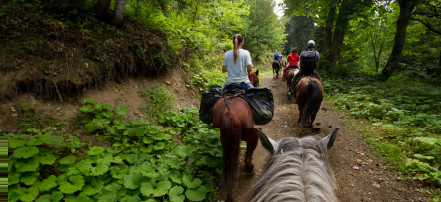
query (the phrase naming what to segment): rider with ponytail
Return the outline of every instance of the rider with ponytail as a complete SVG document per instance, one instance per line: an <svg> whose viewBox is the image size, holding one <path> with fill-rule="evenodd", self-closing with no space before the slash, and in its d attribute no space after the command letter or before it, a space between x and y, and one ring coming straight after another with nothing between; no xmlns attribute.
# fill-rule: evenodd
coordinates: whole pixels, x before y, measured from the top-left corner
<svg viewBox="0 0 441 202"><path fill-rule="evenodd" d="M230 50L225 53L223 61L222 72L228 72L224 89L231 84L240 84L242 88L246 90L249 88L255 88L250 82L249 77L248 77L253 68L249 51L242 49L244 42L244 37L240 34L236 34L233 39L233 43L234 47L233 50Z"/></svg>

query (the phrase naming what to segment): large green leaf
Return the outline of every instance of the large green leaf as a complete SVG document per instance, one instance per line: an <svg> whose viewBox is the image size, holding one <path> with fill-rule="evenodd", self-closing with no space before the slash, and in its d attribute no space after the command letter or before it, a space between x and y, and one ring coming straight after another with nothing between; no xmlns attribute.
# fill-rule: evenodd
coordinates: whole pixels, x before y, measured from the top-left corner
<svg viewBox="0 0 441 202"><path fill-rule="evenodd" d="M35 171L37 170L40 164L39 159L40 158L33 157L32 158L24 159L17 162L16 162L15 166L18 172L22 172Z"/></svg>
<svg viewBox="0 0 441 202"><path fill-rule="evenodd" d="M97 178L93 178L93 179L90 184L85 185L83 188L81 194L80 192L80 196L90 196L98 193L102 190L104 186L104 182L101 180Z"/></svg>
<svg viewBox="0 0 441 202"><path fill-rule="evenodd" d="M37 147L33 146L23 146L25 147L21 147L14 150L13 157L18 158L29 158L39 153L39 149Z"/></svg>
<svg viewBox="0 0 441 202"><path fill-rule="evenodd" d="M123 178L124 182L124 186L129 189L135 189L140 187L143 180L143 178L141 174L139 173L130 173Z"/></svg>
<svg viewBox="0 0 441 202"><path fill-rule="evenodd" d="M36 182L38 178L35 176L29 175L25 175L27 176L23 176L20 178L20 182L24 183L26 185L32 185Z"/></svg>
<svg viewBox="0 0 441 202"><path fill-rule="evenodd" d="M88 113L92 113L94 110L93 106L89 104L85 105L84 105L79 108L79 111Z"/></svg>
<svg viewBox="0 0 441 202"><path fill-rule="evenodd" d="M189 189L190 187L190 189L199 187L202 183L202 181L198 178L193 178L191 174L185 173L187 174L184 174L182 179L183 179L184 186L185 184Z"/></svg>
<svg viewBox="0 0 441 202"><path fill-rule="evenodd" d="M59 163L63 165L67 165L72 164L76 162L76 157L74 156L67 156L59 160Z"/></svg>
<svg viewBox="0 0 441 202"><path fill-rule="evenodd" d="M57 136L46 134L42 135L41 134L40 139L46 144L52 144L59 143L63 142L64 138L60 136Z"/></svg>
<svg viewBox="0 0 441 202"><path fill-rule="evenodd" d="M170 181L164 180L162 181L161 181L156 184L152 181L149 181L141 183L141 193L145 196L149 197L152 195L155 197L163 196L163 195L167 194L172 185L172 184Z"/></svg>
<svg viewBox="0 0 441 202"><path fill-rule="evenodd" d="M121 116L123 116L127 115L129 111L128 110L125 106L117 106L116 109L116 113Z"/></svg>
<svg viewBox="0 0 441 202"><path fill-rule="evenodd" d="M56 182L57 178L55 175L51 175L46 179L45 179L42 181L37 184L39 185L37 185L40 190L41 191L43 192L48 191L57 186L59 184Z"/></svg>
<svg viewBox="0 0 441 202"><path fill-rule="evenodd" d="M47 155L39 156L39 160L41 164L46 165L51 165L55 163L56 159L56 157L54 155L50 154Z"/></svg>
<svg viewBox="0 0 441 202"><path fill-rule="evenodd" d="M189 155L194 152L194 147L192 145L188 145L184 146L182 145L180 145L174 149L174 152L180 156L181 157L185 157Z"/></svg>
<svg viewBox="0 0 441 202"><path fill-rule="evenodd" d="M24 146L26 143L26 141L24 140L19 139L15 138L9 138L8 142L9 144L9 146L8 144L9 148L14 148L12 149Z"/></svg>
<svg viewBox="0 0 441 202"><path fill-rule="evenodd" d="M189 199L193 201L201 201L205 199L206 197L207 191L208 193L208 188L204 186L201 186L196 189L187 189L187 192L186 190L185 194L187 197Z"/></svg>
<svg viewBox="0 0 441 202"><path fill-rule="evenodd" d="M90 148L88 152L89 155L96 155L101 154L104 150L102 147L94 146Z"/></svg>
<svg viewBox="0 0 441 202"><path fill-rule="evenodd" d="M113 178L119 179L123 179L124 176L127 175L128 171L128 166L126 164L122 164L120 165L113 166L109 169L111 170L110 172Z"/></svg>
<svg viewBox="0 0 441 202"><path fill-rule="evenodd" d="M175 186L170 189L168 194L170 199L170 201L175 202L183 202L185 199L185 195L183 195L184 191L184 188L180 186Z"/></svg>
<svg viewBox="0 0 441 202"><path fill-rule="evenodd" d="M8 176L8 185L18 184L20 180L20 173L16 172L12 173L9 173Z"/></svg>
<svg viewBox="0 0 441 202"><path fill-rule="evenodd" d="M64 181L59 183L60 185L59 189L62 193L71 194L76 192L77 191L81 190L81 189L84 185L85 182L83 176L77 175L75 176L71 176L69 177L69 181Z"/></svg>
<svg viewBox="0 0 441 202"><path fill-rule="evenodd" d="M30 187L29 189L21 188L20 191L20 200L25 201L34 201L37 197L39 193L39 192L38 188L34 187Z"/></svg>
<svg viewBox="0 0 441 202"><path fill-rule="evenodd" d="M430 137L415 137L414 140L418 140L418 141L426 143L432 145L437 144L441 145L441 139Z"/></svg>

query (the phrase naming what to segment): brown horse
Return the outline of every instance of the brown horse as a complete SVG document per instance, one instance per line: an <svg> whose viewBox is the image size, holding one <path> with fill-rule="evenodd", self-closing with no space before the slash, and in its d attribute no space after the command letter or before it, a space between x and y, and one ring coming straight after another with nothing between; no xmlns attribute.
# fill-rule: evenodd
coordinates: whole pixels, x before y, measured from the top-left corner
<svg viewBox="0 0 441 202"><path fill-rule="evenodd" d="M259 80L258 75L259 71L257 69L256 72L251 72L249 76L249 79L251 83L254 87L258 87L259 83Z"/></svg>
<svg viewBox="0 0 441 202"><path fill-rule="evenodd" d="M278 60L273 60L272 64L273 76L274 80L276 78L278 78L279 72L280 69L282 65L280 61ZM275 74L277 75L274 75Z"/></svg>
<svg viewBox="0 0 441 202"><path fill-rule="evenodd" d="M309 77L303 77L298 83L295 87L296 91L296 100L298 105L299 111L299 115L298 126L302 128L312 128L315 118L317 113L320 108L321 103L324 97L324 90L322 85L319 79L313 77L307 76Z"/></svg>
<svg viewBox="0 0 441 202"><path fill-rule="evenodd" d="M300 71L296 65L294 65L291 67L296 66L293 68L290 67L287 71L286 74L286 79L287 79L286 81L288 89L288 100L290 100L291 96L290 91L291 93L291 86L292 80L295 75L296 74Z"/></svg>
<svg viewBox="0 0 441 202"><path fill-rule="evenodd" d="M252 155L258 143L258 136L256 131L254 128L254 118L252 110L246 100L240 97L227 96L224 98L220 98L214 106L212 111L213 119L213 128L220 128L220 138L223 149L222 178L222 185L225 190L226 188L227 196L226 201L233 201L233 191L236 183L239 164L240 142L242 140L247 142L247 146L245 160L245 168L248 172L252 172L254 168L252 161Z"/></svg>

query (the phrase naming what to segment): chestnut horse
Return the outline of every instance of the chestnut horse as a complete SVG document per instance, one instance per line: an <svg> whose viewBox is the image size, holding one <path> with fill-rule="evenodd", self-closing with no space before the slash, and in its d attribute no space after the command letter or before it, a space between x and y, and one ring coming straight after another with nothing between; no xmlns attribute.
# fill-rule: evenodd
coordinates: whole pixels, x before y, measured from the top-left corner
<svg viewBox="0 0 441 202"><path fill-rule="evenodd" d="M222 176L222 185L225 190L226 188L227 197L226 201L234 201L233 192L237 179L239 164L239 157L241 140L247 142L247 147L245 157L245 167L246 171L251 172L255 169L252 163L252 156L258 142L258 136L255 128L254 127L254 117L253 112L249 105L247 100L241 97L246 96L242 90L243 93L238 95L237 91L228 94L218 100L214 106L212 111L213 121L213 128L220 128L220 138L223 149ZM253 86L258 87L258 71L250 73L250 80Z"/></svg>
<svg viewBox="0 0 441 202"><path fill-rule="evenodd" d="M298 65L293 65L287 70L286 75L286 81L288 89L288 100L290 100L291 96L290 92L292 92L291 89L291 85L293 77L300 71L297 66Z"/></svg>
<svg viewBox="0 0 441 202"><path fill-rule="evenodd" d="M251 72L249 76L249 79L251 83L254 87L258 87L259 83L259 80L258 75L259 71L258 70L255 72Z"/></svg>
<svg viewBox="0 0 441 202"><path fill-rule="evenodd" d="M274 80L276 78L278 78L279 73L279 69L280 70L282 65L280 61L278 60L273 60L272 64L273 76ZM277 75L274 75L275 74Z"/></svg>
<svg viewBox="0 0 441 202"><path fill-rule="evenodd" d="M313 77L307 76L309 77L304 77L300 79L300 80L295 87L296 91L295 95L297 104L298 104L299 114L298 126L302 128L312 128L315 118L317 113L320 108L321 103L324 97L324 90L322 85L319 79Z"/></svg>

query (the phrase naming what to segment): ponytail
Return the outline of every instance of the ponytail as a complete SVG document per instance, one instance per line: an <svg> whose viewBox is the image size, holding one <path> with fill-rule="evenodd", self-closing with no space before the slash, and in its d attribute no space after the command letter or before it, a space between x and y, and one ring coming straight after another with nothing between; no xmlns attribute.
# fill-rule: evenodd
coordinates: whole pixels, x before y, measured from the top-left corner
<svg viewBox="0 0 441 202"><path fill-rule="evenodd" d="M242 48L238 46L243 42L244 38L241 34L236 34L234 37L233 41L234 49L233 47L234 57L234 63L236 66L236 62L239 54L239 49Z"/></svg>

